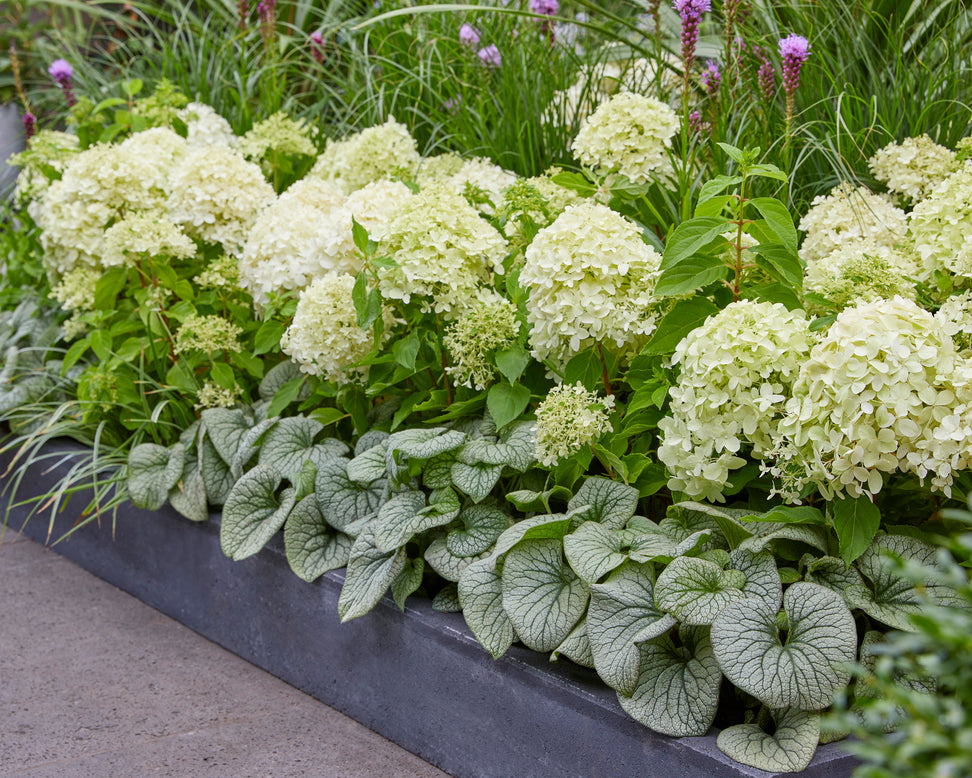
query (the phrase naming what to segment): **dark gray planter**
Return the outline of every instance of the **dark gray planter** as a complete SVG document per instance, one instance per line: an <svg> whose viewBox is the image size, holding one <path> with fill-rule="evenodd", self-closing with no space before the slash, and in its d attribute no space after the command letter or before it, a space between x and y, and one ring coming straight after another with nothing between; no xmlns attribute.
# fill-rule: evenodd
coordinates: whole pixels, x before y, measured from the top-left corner
<svg viewBox="0 0 972 778"><path fill-rule="evenodd" d="M255 664L348 715L457 778L602 778L648 776L713 778L774 775L734 763L717 749L714 736L676 739L652 733L624 713L611 692L593 672L567 661L552 665L544 656L516 645L496 662L476 643L460 615L435 613L428 601L409 600L404 615L387 596L368 616L340 625L336 609L344 573L332 572L313 584L304 583L289 570L280 535L259 555L243 562L230 562L220 551L218 515L202 525L189 522L167 507L155 513L126 505L113 527L109 517L85 527L53 550ZM834 778L849 776L856 762L835 745L821 746L803 777ZM17 495L17 501L48 491L69 466L35 467ZM69 529L87 498L80 494L56 520L51 538L57 539ZM29 519L23 533L42 543L48 535L47 515ZM19 530L28 510L23 506L11 508L7 532ZM69 443L59 446L65 453L78 448ZM10 457L0 459L4 471Z"/></svg>

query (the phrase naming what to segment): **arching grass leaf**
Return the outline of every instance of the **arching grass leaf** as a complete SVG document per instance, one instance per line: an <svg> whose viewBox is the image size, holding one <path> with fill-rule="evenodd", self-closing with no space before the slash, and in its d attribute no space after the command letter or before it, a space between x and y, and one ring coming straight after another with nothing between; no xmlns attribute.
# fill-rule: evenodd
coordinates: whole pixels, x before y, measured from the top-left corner
<svg viewBox="0 0 972 778"><path fill-rule="evenodd" d="M305 581L314 581L326 572L346 566L349 558L352 541L350 537L333 529L325 520L315 496L309 494L295 506L287 519L284 529L284 539L287 558L291 568L296 575Z"/></svg>
<svg viewBox="0 0 972 778"><path fill-rule="evenodd" d="M184 467L184 447L180 444L176 444L169 448L146 442L133 448L129 454L127 472L128 491L132 501L136 506L156 511L165 503L170 491L176 484L182 475Z"/></svg>
<svg viewBox="0 0 972 778"><path fill-rule="evenodd" d="M834 692L846 684L849 675L841 666L856 659L857 635L853 617L839 594L816 584L800 582L790 586L784 594L783 605L788 624L788 634L781 636L776 611L753 597L729 604L712 624L712 645L723 672L732 683L772 708L796 707L805 710L819 710L831 704Z"/></svg>
<svg viewBox="0 0 972 778"><path fill-rule="evenodd" d="M285 489L278 497L276 493L283 480L283 476L270 465L257 465L238 480L227 499L223 511L220 536L222 550L226 556L238 561L257 553L284 524L295 503L296 492L291 488Z"/></svg>
<svg viewBox="0 0 972 778"><path fill-rule="evenodd" d="M556 539L524 540L507 553L502 573L503 608L509 615L517 634L526 646L542 652L552 651L561 644L584 613L588 602L588 586L576 576L562 558L562 541Z"/></svg>
<svg viewBox="0 0 972 778"><path fill-rule="evenodd" d="M585 521L596 521L612 529L620 529L634 516L639 496L637 489L607 478L599 477L587 477L567 506L569 510L588 505L587 510L578 512L578 518Z"/></svg>
<svg viewBox="0 0 972 778"><path fill-rule="evenodd" d="M743 764L773 773L784 772L800 772L808 766L815 752L820 735L819 714L796 709L772 711L775 727L772 736L755 723L735 725L725 729L718 735L717 746L729 757Z"/></svg>
<svg viewBox="0 0 972 778"><path fill-rule="evenodd" d="M747 598L742 589L746 582L745 575L736 570L724 570L715 563L695 557L678 557L671 562L659 576L655 586L655 597L658 607L684 624L699 625L709 625L730 603Z"/></svg>
<svg viewBox="0 0 972 778"><path fill-rule="evenodd" d="M386 488L385 480L381 479L368 483L359 484L349 478L347 472L348 459L334 459L320 463L317 473L315 487L318 504L325 519L332 527L345 532L351 524L376 512L382 504Z"/></svg>
<svg viewBox="0 0 972 778"><path fill-rule="evenodd" d="M458 584L458 592L464 619L478 641L495 658L502 656L509 648L515 637L513 623L503 607L503 587L501 579L495 568L494 560L488 558L470 563L461 573Z"/></svg>
<svg viewBox="0 0 972 778"><path fill-rule="evenodd" d="M373 529L368 527L357 538L352 545L344 584L338 601L338 612L342 623L361 616L373 608L405 567L407 557L403 547L389 552L381 552L375 546Z"/></svg>
<svg viewBox="0 0 972 778"><path fill-rule="evenodd" d="M460 557L472 557L487 551L494 545L503 532L509 528L511 523L510 518L498 508L482 505L475 505L467 508L458 515L465 528L453 530L448 534L446 542L450 553Z"/></svg>

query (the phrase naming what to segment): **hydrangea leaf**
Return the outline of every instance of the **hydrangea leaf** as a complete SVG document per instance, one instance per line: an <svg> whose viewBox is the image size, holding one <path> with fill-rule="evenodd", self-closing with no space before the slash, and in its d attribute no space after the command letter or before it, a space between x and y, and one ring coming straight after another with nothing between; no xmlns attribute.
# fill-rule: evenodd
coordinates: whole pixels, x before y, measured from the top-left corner
<svg viewBox="0 0 972 778"><path fill-rule="evenodd" d="M627 562L612 573L604 583L590 586L591 601L587 617L588 633L595 668L603 680L616 690L628 696L633 693L638 681L640 662L638 643L656 638L675 626L675 620L656 606L653 590L654 575L652 565Z"/></svg>
<svg viewBox="0 0 972 778"><path fill-rule="evenodd" d="M342 622L362 616L374 607L405 567L407 558L404 547L388 552L381 552L376 548L373 528L367 526L355 540L351 548L345 580L338 602L338 612Z"/></svg>
<svg viewBox="0 0 972 778"><path fill-rule="evenodd" d="M494 557L502 556L523 540L532 539L562 538L569 530L571 519L570 514L561 514L543 514L531 517L515 523L501 534L496 543L493 553Z"/></svg>
<svg viewBox="0 0 972 778"><path fill-rule="evenodd" d="M351 524L376 512L383 503L386 487L385 479L359 484L349 478L347 472L347 459L333 459L322 463L318 468L315 487L318 504L325 519L331 526L340 531L347 531Z"/></svg>
<svg viewBox="0 0 972 778"><path fill-rule="evenodd" d="M448 452L427 460L422 474L423 482L428 488L433 489L446 488L452 486L452 467L456 460L455 456L453 452Z"/></svg>
<svg viewBox="0 0 972 778"><path fill-rule="evenodd" d="M275 418L262 420L244 432L233 460L230 464L233 477L239 479L259 448L263 435L277 424L280 419Z"/></svg>
<svg viewBox="0 0 972 778"><path fill-rule="evenodd" d="M323 429L323 425L312 419L300 416L279 419L276 425L265 434L258 456L257 463L272 465L287 479L292 479L300 472L304 462L308 456L307 452L314 444L314 439Z"/></svg>
<svg viewBox="0 0 972 778"><path fill-rule="evenodd" d="M604 477L587 477L567 506L569 510L588 505L587 510L578 513L579 518L586 521L596 521L612 529L621 529L634 515L639 497L638 489Z"/></svg>
<svg viewBox="0 0 972 778"><path fill-rule="evenodd" d="M424 555L425 560L437 574L449 581L458 582L464 568L474 561L478 561L486 557L486 554L481 554L471 557L463 557L455 555L449 550L446 537L443 535L434 539L427 548Z"/></svg>
<svg viewBox="0 0 972 778"><path fill-rule="evenodd" d="M200 467L208 502L216 506L222 506L225 501L235 482L229 465L219 453L207 434L203 439L200 446Z"/></svg>
<svg viewBox="0 0 972 778"><path fill-rule="evenodd" d="M262 400L271 401L276 393L288 382L302 375L299 366L293 361L288 359L276 365L267 372L261 381L259 388L259 393ZM304 387L297 399L301 400L306 399L309 393L309 387Z"/></svg>
<svg viewBox="0 0 972 778"><path fill-rule="evenodd" d="M454 485L476 502L482 501L493 490L501 475L504 466L498 465L468 465L458 461L453 464L451 473Z"/></svg>
<svg viewBox="0 0 972 778"><path fill-rule="evenodd" d="M437 525L433 523L428 526L423 526L430 518L423 512L426 506L426 498L424 492L414 491L406 491L392 496L379 510L373 525L374 543L377 550L384 553L392 551L404 545L414 534ZM434 512L430 519L434 522L438 517ZM445 524L452 520L447 519Z"/></svg>
<svg viewBox="0 0 972 778"><path fill-rule="evenodd" d="M894 628L909 631L916 630L908 616L921 612L922 606L919 591L914 582L903 576L885 555L892 554L902 559L928 567L936 566L936 550L931 544L916 538L898 535L879 535L855 563L863 577L862 583L849 586L843 592L852 607L860 608L871 617ZM948 604L953 597L952 590L928 582L925 588L926 592L943 604Z"/></svg>
<svg viewBox="0 0 972 778"><path fill-rule="evenodd" d="M346 566L349 558L352 541L350 537L333 529L325 520L315 495L308 495L295 506L287 519L284 529L284 536L286 555L291 568L296 575L305 581L312 582L328 571Z"/></svg>
<svg viewBox="0 0 972 778"><path fill-rule="evenodd" d="M407 559L403 568L391 585L391 589L394 601L403 613L406 599L421 586L424 572L424 559Z"/></svg>
<svg viewBox="0 0 972 778"><path fill-rule="evenodd" d="M525 645L537 651L546 652L552 651L561 644L584 613L589 599L588 586L565 564L562 554L562 543L559 539L524 540L507 553L502 572L503 607L509 615L517 634Z"/></svg>
<svg viewBox="0 0 972 778"><path fill-rule="evenodd" d="M715 563L695 557L678 557L671 562L659 576L655 586L655 597L658 607L683 623L693 625L709 625L730 603L747 598L742 589L746 582L745 576L737 570L724 570Z"/></svg>
<svg viewBox="0 0 972 778"><path fill-rule="evenodd" d="M623 539L621 535L596 521L586 521L573 532L564 538L564 549L568 562L580 578L590 584L595 583L602 577L622 564L627 558L627 554L622 551Z"/></svg>
<svg viewBox="0 0 972 778"><path fill-rule="evenodd" d="M222 550L226 556L238 561L257 553L284 524L295 503L296 494L293 488L286 488L278 497L276 493L284 477L271 465L258 465L238 479L227 499L223 511L220 536Z"/></svg>
<svg viewBox="0 0 972 778"><path fill-rule="evenodd" d="M459 448L465 443L467 436L461 432L440 427L434 428L416 428L393 433L387 440L388 452L400 451L411 459L427 460L433 457Z"/></svg>
<svg viewBox="0 0 972 778"><path fill-rule="evenodd" d="M389 437L389 433L379 430L370 430L361 435L354 447L354 451L355 457L370 449L387 441Z"/></svg>
<svg viewBox="0 0 972 778"><path fill-rule="evenodd" d="M433 610L445 613L459 613L462 609L459 600L457 584L451 583L443 587L434 597L432 603Z"/></svg>
<svg viewBox="0 0 972 778"><path fill-rule="evenodd" d="M680 647L667 634L657 639L639 646L640 660L635 688L629 697L619 692L618 700L628 714L654 731L677 737L704 735L712 725L717 710L722 673L713 653L707 628L683 628L679 630Z"/></svg>
<svg viewBox="0 0 972 778"><path fill-rule="evenodd" d="M831 704L834 692L846 684L849 674L840 666L856 659L857 635L853 616L839 594L816 584L800 582L790 586L783 596L783 606L788 624L788 636L781 638L776 611L757 599L751 598L731 603L716 618L712 626L712 644L722 670L732 683L772 708L794 707L806 710L818 710Z"/></svg>
<svg viewBox="0 0 972 778"><path fill-rule="evenodd" d="M207 521L209 517L208 503L205 483L199 465L198 456L192 456L187 454L182 477L169 492L169 502L176 511L189 520L198 522Z"/></svg>
<svg viewBox="0 0 972 778"><path fill-rule="evenodd" d="M515 637L513 623L503 607L503 584L491 557L470 563L462 570L458 584L458 592L464 619L478 641L495 658L502 656L509 648Z"/></svg>
<svg viewBox="0 0 972 778"><path fill-rule="evenodd" d="M768 550L758 554L736 548L729 556L729 563L732 568L743 573L746 580L742 590L746 596L760 599L767 607L779 610L782 600L782 581L773 555Z"/></svg>
<svg viewBox="0 0 972 778"><path fill-rule="evenodd" d="M242 438L252 425L251 421L240 409L211 408L202 411L201 418L206 428L207 436L224 462L230 464L235 460Z"/></svg>
<svg viewBox="0 0 972 778"><path fill-rule="evenodd" d="M583 618L559 646L551 653L551 661L557 661L561 655L582 666L594 669L594 663L587 631L587 620Z"/></svg>
<svg viewBox="0 0 972 778"><path fill-rule="evenodd" d="M386 456L387 450L387 444L379 444L356 456L347 463L346 471L348 478L357 483L366 484L385 478L387 474Z"/></svg>
<svg viewBox="0 0 972 778"><path fill-rule="evenodd" d="M498 508L482 505L474 505L462 511L458 516L465 528L451 531L446 540L449 551L458 557L471 557L488 551L496 542L503 532L510 527L510 518Z"/></svg>
<svg viewBox="0 0 972 778"><path fill-rule="evenodd" d="M169 448L145 442L133 448L129 455L127 473L128 491L132 501L138 507L156 511L165 503L170 491L180 479L184 468L184 447L179 443Z"/></svg>
<svg viewBox="0 0 972 778"><path fill-rule="evenodd" d="M800 772L808 766L815 752L820 735L819 714L791 708L772 711L775 726L772 736L755 723L735 725L722 730L717 739L717 745L726 755L738 762L772 773L787 772Z"/></svg>

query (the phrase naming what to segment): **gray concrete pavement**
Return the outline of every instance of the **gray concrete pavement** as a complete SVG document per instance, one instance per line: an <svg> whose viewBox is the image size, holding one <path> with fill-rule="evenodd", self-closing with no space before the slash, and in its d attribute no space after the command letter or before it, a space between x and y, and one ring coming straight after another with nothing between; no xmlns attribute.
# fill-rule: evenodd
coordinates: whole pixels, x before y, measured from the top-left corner
<svg viewBox="0 0 972 778"><path fill-rule="evenodd" d="M7 531L0 552L0 776L77 778L114 776L205 776L241 778L304 776L319 778L448 778L445 774L352 720L237 657L43 547Z"/></svg>

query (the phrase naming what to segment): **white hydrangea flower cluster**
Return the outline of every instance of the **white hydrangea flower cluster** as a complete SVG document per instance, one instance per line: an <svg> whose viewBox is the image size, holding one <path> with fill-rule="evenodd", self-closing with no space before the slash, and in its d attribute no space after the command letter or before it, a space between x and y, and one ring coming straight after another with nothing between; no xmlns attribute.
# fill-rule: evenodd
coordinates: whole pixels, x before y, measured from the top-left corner
<svg viewBox="0 0 972 778"><path fill-rule="evenodd" d="M890 191L916 202L923 199L946 178L958 169L955 153L931 140L928 134L907 138L900 144L892 142L874 154L869 161L869 168L876 179L886 184Z"/></svg>
<svg viewBox="0 0 972 778"><path fill-rule="evenodd" d="M204 352L211 357L217 352L240 352L239 337L242 333L242 328L230 321L218 315L190 314L182 323L175 335L174 353L179 354L197 350Z"/></svg>
<svg viewBox="0 0 972 778"><path fill-rule="evenodd" d="M962 353L968 355L972 350L972 290L968 290L960 294L948 297L942 304L935 316L947 334L951 337L956 348Z"/></svg>
<svg viewBox="0 0 972 778"><path fill-rule="evenodd" d="M290 156L316 156L317 150L312 139L316 132L316 128L312 128L303 120L294 120L283 112L278 112L256 124L240 138L237 147L241 154L248 159L258 161L266 157L269 152Z"/></svg>
<svg viewBox="0 0 972 778"><path fill-rule="evenodd" d="M447 373L453 375L458 384L482 391L494 381L495 368L488 358L490 354L511 346L516 340L519 328L517 320L517 307L497 294L480 296L478 300L467 307L463 315L450 323L446 329L443 343L450 354L454 364L446 368Z"/></svg>
<svg viewBox="0 0 972 778"><path fill-rule="evenodd" d="M178 117L187 125L187 143L191 148L215 146L234 146L238 143L238 139L227 120L206 104L196 102L192 102L179 111Z"/></svg>
<svg viewBox="0 0 972 778"><path fill-rule="evenodd" d="M214 146L194 149L187 153L172 172L168 204L170 216L176 223L182 225L190 236L207 242L220 244L227 253L238 256L260 212L274 201L275 193L271 185L267 183L258 165L248 162L237 152L227 147Z"/></svg>
<svg viewBox="0 0 972 778"><path fill-rule="evenodd" d="M609 417L614 407L614 395L601 398L596 392L586 390L580 381L575 385L563 384L553 388L538 406L536 412L535 443L535 457L542 466L555 467L560 461L577 453L585 447L593 444L611 427Z"/></svg>
<svg viewBox="0 0 972 778"><path fill-rule="evenodd" d="M419 166L420 160L416 142L409 132L407 127L390 118L385 124L365 129L340 141L328 139L325 150L319 157L309 175L333 182L348 194L372 182L393 177L412 178Z"/></svg>
<svg viewBox="0 0 972 778"><path fill-rule="evenodd" d="M201 273L192 280L201 287L206 288L230 290L240 289L239 269L238 260L230 255L223 255L209 263Z"/></svg>
<svg viewBox="0 0 972 778"><path fill-rule="evenodd" d="M504 192L517 181L517 176L513 173L504 169L485 158L474 158L463 162L458 171L445 179L446 183L462 195L470 188L476 193L488 197L489 203L480 207L487 213L492 214L496 206L502 203Z"/></svg>
<svg viewBox="0 0 972 778"><path fill-rule="evenodd" d="M179 226L160 213L135 213L127 216L109 228L105 233L105 247L101 262L106 267L126 264L133 265L141 257L157 257L161 256L177 259L188 259L196 255L196 245Z"/></svg>
<svg viewBox="0 0 972 778"><path fill-rule="evenodd" d="M799 229L806 233L799 253L807 264L821 259L843 245L852 242L861 244L861 250L882 247L891 248L906 238L908 222L904 211L894 206L886 196L874 194L863 187L855 187L847 181L831 190L829 195L815 197L807 214L800 220Z"/></svg>
<svg viewBox="0 0 972 778"><path fill-rule="evenodd" d="M969 161L943 182L927 197L914 206L910 222L912 239L927 274L943 269L968 277L972 277L972 259L969 255L972 241L972 161Z"/></svg>
<svg viewBox="0 0 972 778"><path fill-rule="evenodd" d="M101 271L85 265L77 265L64 275L51 291L52 296L59 302L65 311L85 311L93 309L97 284L101 276Z"/></svg>
<svg viewBox="0 0 972 778"><path fill-rule="evenodd" d="M423 158L414 179L422 190L429 185L435 183L445 181L460 171L466 162L460 155L452 152L448 152Z"/></svg>
<svg viewBox="0 0 972 778"><path fill-rule="evenodd" d="M502 274L507 245L505 238L460 195L447 185L435 184L405 200L393 213L381 232L380 251L396 260L395 267L379 269L379 289L384 297L409 302L412 296L431 297L430 305L437 312L452 316L457 315L465 303L481 285L490 286L493 273Z"/></svg>
<svg viewBox="0 0 972 778"><path fill-rule="evenodd" d="M620 92L596 109L582 125L572 144L573 155L583 164L596 169L603 174L614 172L620 173L636 184L644 183L654 178L665 178L671 174L671 165L667 153L672 138L679 129L679 121L675 112L666 104L654 99L628 92Z"/></svg>
<svg viewBox="0 0 972 778"><path fill-rule="evenodd" d="M830 300L838 310L859 303L900 296L915 299L916 289L913 280L919 273L919 264L916 256L912 255L907 249L868 244L864 242L851 242L840 246L822 258L808 264L805 272L804 291L822 295Z"/></svg>
<svg viewBox="0 0 972 778"><path fill-rule="evenodd" d="M782 439L778 463L768 471L783 479L782 493L798 494L807 484L815 486L824 497L876 495L883 486L885 474L904 472L931 479L931 488L949 493L953 471L967 468L972 461L972 417L968 403L956 395L956 379L964 387L964 374L955 372L958 362L951 339L935 317L908 299L892 298L845 309L803 363L779 429Z"/></svg>
<svg viewBox="0 0 972 778"><path fill-rule="evenodd" d="M34 219L34 214L31 210L32 201L39 200L52 183L43 170L48 167L58 173L62 173L67 163L79 150L79 141L75 135L51 130L40 130L28 141L27 150L13 156L8 160L9 164L22 167L15 182L14 199L19 205L28 207L28 212Z"/></svg>
<svg viewBox="0 0 972 778"><path fill-rule="evenodd" d="M530 289L526 315L531 327L530 342L533 356L541 361L549 359L561 366L583 349L598 343L610 344L625 353L640 348L655 329L658 302L654 295L661 259L660 255L643 241L639 229L632 223L608 207L592 201L586 201L568 207L551 225L539 231L526 251L519 282Z"/></svg>
<svg viewBox="0 0 972 778"><path fill-rule="evenodd" d="M242 389L238 385L229 390L210 381L206 381L197 393L197 401L194 405L195 410L201 410L209 408L231 408L242 402Z"/></svg>
<svg viewBox="0 0 972 778"><path fill-rule="evenodd" d="M341 221L338 226L353 244L352 225L352 218L364 227L372 240L379 240L393 213L400 206L412 196L412 191L402 182L385 179L373 182L350 194L346 199L339 215Z"/></svg>
<svg viewBox="0 0 972 778"><path fill-rule="evenodd" d="M372 331L359 327L352 295L355 279L348 274L331 271L313 280L309 286L301 292L293 321L281 340L281 349L296 361L304 373L321 376L340 385L366 378L368 367L348 368L368 355L373 345ZM383 311L386 335L393 321L390 310L386 305Z"/></svg>
<svg viewBox="0 0 972 778"><path fill-rule="evenodd" d="M731 473L748 462L741 454L761 458L776 444L778 424L794 383L813 341L803 311L791 312L779 303L738 301L711 316L678 344L671 362L681 366L677 385L670 390L672 414L659 422L662 437L657 456L670 470L669 488L695 498L721 502Z"/></svg>

